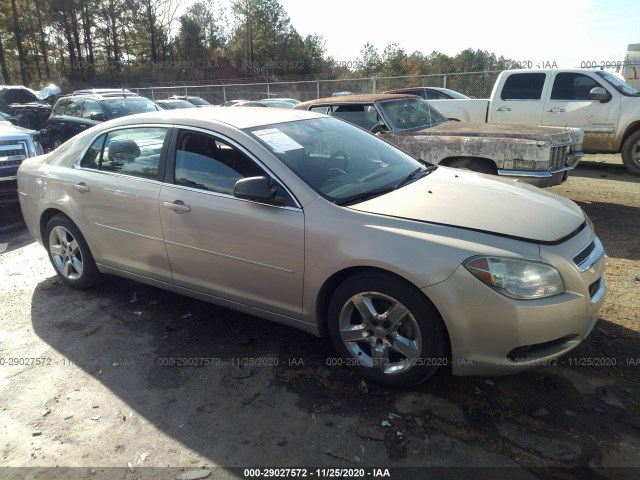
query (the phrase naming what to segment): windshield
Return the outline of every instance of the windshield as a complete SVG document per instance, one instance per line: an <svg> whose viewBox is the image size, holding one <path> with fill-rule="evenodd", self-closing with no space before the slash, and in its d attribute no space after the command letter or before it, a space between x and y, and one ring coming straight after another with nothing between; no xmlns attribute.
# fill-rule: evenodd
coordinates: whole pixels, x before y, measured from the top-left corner
<svg viewBox="0 0 640 480"><path fill-rule="evenodd" d="M620 93L626 96L640 96L640 92L616 76L604 71L599 71L595 73L605 79L609 83Z"/></svg>
<svg viewBox="0 0 640 480"><path fill-rule="evenodd" d="M247 131L265 146L308 185L325 198L340 205L345 205L383 194L421 177L427 172L423 164L401 151L371 134L341 120L329 118L312 119L252 128Z"/></svg>
<svg viewBox="0 0 640 480"><path fill-rule="evenodd" d="M203 99L199 97L188 97L188 101L193 104L199 106L206 106L211 105L210 103Z"/></svg>
<svg viewBox="0 0 640 480"><path fill-rule="evenodd" d="M392 131L407 130L428 128L448 121L443 115L425 101L419 98L407 98L405 99L396 99L379 102L379 107L391 124Z"/></svg>
<svg viewBox="0 0 640 480"><path fill-rule="evenodd" d="M102 100L102 103L110 119L141 113L156 111L160 109L157 105L148 99L136 98L119 98L117 99L112 99Z"/></svg>

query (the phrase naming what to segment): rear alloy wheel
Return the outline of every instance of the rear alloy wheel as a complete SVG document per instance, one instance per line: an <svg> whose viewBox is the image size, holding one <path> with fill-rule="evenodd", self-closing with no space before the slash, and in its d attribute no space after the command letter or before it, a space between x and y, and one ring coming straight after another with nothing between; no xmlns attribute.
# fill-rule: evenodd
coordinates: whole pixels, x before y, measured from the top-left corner
<svg viewBox="0 0 640 480"><path fill-rule="evenodd" d="M361 376L380 384L395 387L411 386L427 380L439 367L446 364L444 326L438 314L428 300L410 284L389 275L375 274L359 274L349 278L338 288L331 300L328 314L329 331L335 347L342 357L345 364L353 366Z"/></svg>
<svg viewBox="0 0 640 480"><path fill-rule="evenodd" d="M621 154L623 162L627 170L634 175L640 176L640 131L636 131L624 143Z"/></svg>
<svg viewBox="0 0 640 480"><path fill-rule="evenodd" d="M45 233L45 239L50 260L54 267L58 276L67 284L78 289L88 288L98 283L101 279L101 275L96 266L94 259L84 238L76 226L65 215L56 215L48 222Z"/></svg>
<svg viewBox="0 0 640 480"><path fill-rule="evenodd" d="M475 172L496 175L497 171L494 165L489 161L484 161L480 159L464 158L457 158L450 162L447 166L454 168L466 169Z"/></svg>

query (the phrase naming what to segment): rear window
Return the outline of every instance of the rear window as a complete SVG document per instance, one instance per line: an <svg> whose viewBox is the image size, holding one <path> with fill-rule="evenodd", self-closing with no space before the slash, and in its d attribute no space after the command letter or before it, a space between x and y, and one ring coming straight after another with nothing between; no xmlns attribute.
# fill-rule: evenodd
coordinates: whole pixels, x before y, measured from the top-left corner
<svg viewBox="0 0 640 480"><path fill-rule="evenodd" d="M546 77L545 73L521 73L510 75L507 79L502 90L501 96L502 100L540 100Z"/></svg>
<svg viewBox="0 0 640 480"><path fill-rule="evenodd" d="M103 100L102 104L110 119L141 113L157 111L161 108L155 104L155 103L145 98L120 98L116 99Z"/></svg>

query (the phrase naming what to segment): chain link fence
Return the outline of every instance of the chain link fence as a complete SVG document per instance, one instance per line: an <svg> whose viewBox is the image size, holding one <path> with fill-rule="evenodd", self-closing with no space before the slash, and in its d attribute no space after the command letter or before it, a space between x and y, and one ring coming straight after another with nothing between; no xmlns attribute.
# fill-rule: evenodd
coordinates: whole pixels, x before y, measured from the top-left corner
<svg viewBox="0 0 640 480"><path fill-rule="evenodd" d="M166 99L174 95L198 96L216 105L222 104L227 101L239 99L250 100L259 100L267 98L295 98L302 101L331 96L339 92L349 92L358 94L373 93L380 93L387 90L418 86L431 87L445 87L475 98L488 98L500 71L485 71L481 72L473 72L416 76L378 77L330 80L325 79L286 81L270 81L266 79L262 82L227 84L221 82L207 85L193 84L150 86L129 89L152 100Z"/></svg>

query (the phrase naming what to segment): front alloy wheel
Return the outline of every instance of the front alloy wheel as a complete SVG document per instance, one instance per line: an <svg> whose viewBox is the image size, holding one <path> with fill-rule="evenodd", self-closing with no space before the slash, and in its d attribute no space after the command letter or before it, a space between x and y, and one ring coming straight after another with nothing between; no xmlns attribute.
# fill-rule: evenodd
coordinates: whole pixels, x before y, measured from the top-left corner
<svg viewBox="0 0 640 480"><path fill-rule="evenodd" d="M422 347L421 333L419 325L409 310L401 303L393 298L378 292L363 292L352 296L344 305L340 313L339 323L340 335L344 345L351 355L367 367L374 368L386 375L396 375L410 370L418 361Z"/></svg>
<svg viewBox="0 0 640 480"><path fill-rule="evenodd" d="M412 284L396 276L380 272L362 272L348 278L337 288L330 301L327 318L329 332L334 346L346 364L352 366L362 376L372 381L386 386L397 387L411 386L427 380L439 367L449 364L446 354L448 342L444 324L438 312L425 295Z"/></svg>

